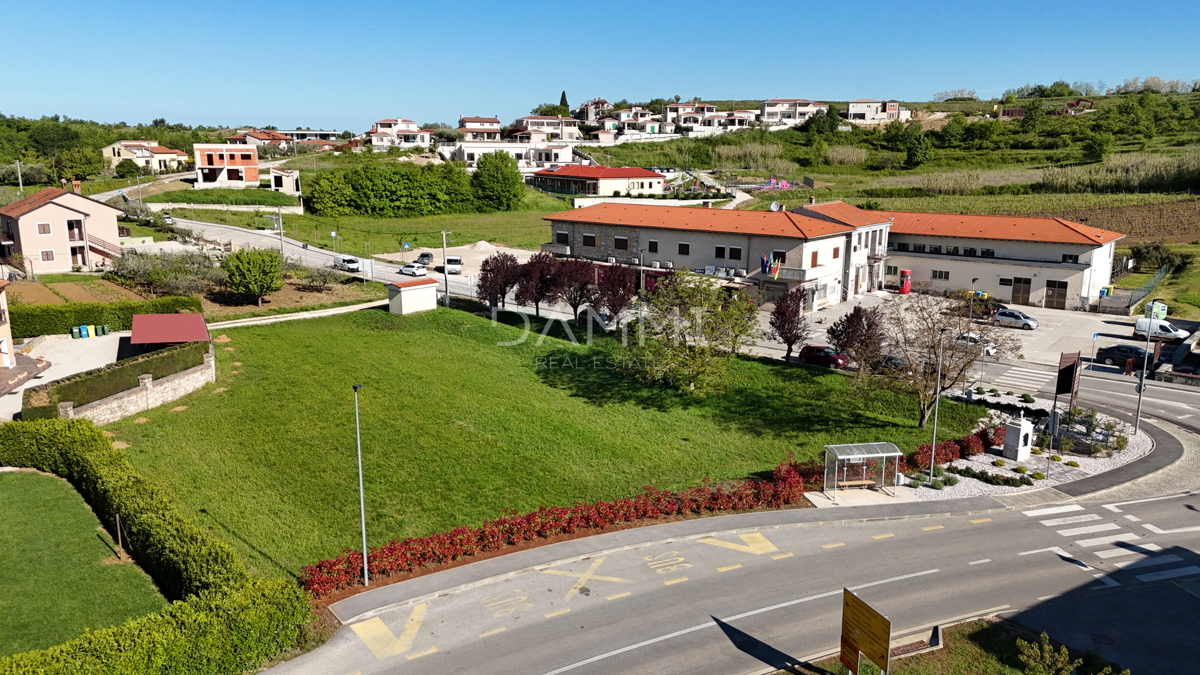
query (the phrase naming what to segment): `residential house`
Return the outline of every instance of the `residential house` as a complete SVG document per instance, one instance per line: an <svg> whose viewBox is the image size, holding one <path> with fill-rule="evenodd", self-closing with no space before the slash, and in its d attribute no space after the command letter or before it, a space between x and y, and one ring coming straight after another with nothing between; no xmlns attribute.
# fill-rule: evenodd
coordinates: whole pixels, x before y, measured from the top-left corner
<svg viewBox="0 0 1200 675"><path fill-rule="evenodd" d="M8 307L7 293L6 288L11 282L4 280L0 280L0 367L7 368L13 368L17 365L14 353Z"/></svg>
<svg viewBox="0 0 1200 675"><path fill-rule="evenodd" d="M900 105L900 101L892 100L883 101L872 99L857 99L849 102L847 111L844 116L849 122L862 125L885 124L895 121L910 121L912 112Z"/></svg>
<svg viewBox="0 0 1200 675"><path fill-rule="evenodd" d="M295 142L296 148L317 152L333 151L338 144L336 141L315 140L308 140Z"/></svg>
<svg viewBox="0 0 1200 675"><path fill-rule="evenodd" d="M121 140L102 148L101 153L110 168L115 168L122 160L129 159L145 170L156 173L179 171L188 162L188 154L181 151L161 146L158 141L144 140Z"/></svg>
<svg viewBox="0 0 1200 675"><path fill-rule="evenodd" d="M515 120L513 126L518 130L516 137L524 136L530 142L536 142L540 140L554 140L577 141L584 139L578 128L578 120L569 117L530 115ZM541 139L533 138L538 135L544 135Z"/></svg>
<svg viewBox="0 0 1200 675"><path fill-rule="evenodd" d="M278 130L275 132L294 141L315 140L323 140L330 141L339 139L340 132L336 131L324 130L294 129L296 130Z"/></svg>
<svg viewBox="0 0 1200 675"><path fill-rule="evenodd" d="M760 103L759 116L760 120L769 125L777 125L784 124L793 125L802 123L819 111L828 112L829 105L805 99L786 99L774 98Z"/></svg>
<svg viewBox="0 0 1200 675"><path fill-rule="evenodd" d="M226 188L240 189L259 186L259 172L257 147L252 145L228 144L194 144L196 175L195 189Z"/></svg>
<svg viewBox="0 0 1200 675"><path fill-rule="evenodd" d="M238 130L237 134L225 138L226 143L261 146L266 145L279 147L286 150L292 141L290 137L273 130L259 130L255 128L250 129Z"/></svg>
<svg viewBox="0 0 1200 675"><path fill-rule="evenodd" d="M634 106L630 108L610 111L609 116L615 119L619 122L633 121L638 122L652 118L654 115L651 111L638 106Z"/></svg>
<svg viewBox="0 0 1200 675"><path fill-rule="evenodd" d="M460 116L457 131L463 134L463 141L497 141L501 140L502 131L499 119L495 117L474 117Z"/></svg>
<svg viewBox="0 0 1200 675"><path fill-rule="evenodd" d="M717 108L715 104L710 104L698 102L689 102L685 103L673 103L665 105L664 114L664 122L675 122L678 124L686 124L678 118L689 113L695 115L697 120L702 118L706 115L717 113Z"/></svg>
<svg viewBox="0 0 1200 675"><path fill-rule="evenodd" d="M270 184L270 190L280 192L297 197L301 194L300 181L300 172L297 170L285 170L272 167L269 172Z"/></svg>
<svg viewBox="0 0 1200 675"><path fill-rule="evenodd" d="M571 117L587 124L594 124L612 110L613 106L603 98L594 98L571 110Z"/></svg>
<svg viewBox="0 0 1200 675"><path fill-rule="evenodd" d="M899 270L911 270L913 283L926 283L934 290L976 289L1006 303L1061 309L1085 309L1099 299L1100 289L1111 283L1115 245L1125 235L1057 218L894 212L874 212L892 220L886 273L889 283L899 284Z"/></svg>
<svg viewBox="0 0 1200 675"><path fill-rule="evenodd" d="M641 168L618 168L593 165L587 166L563 166L534 172L532 184L539 189L570 194L611 196L663 194L666 177L650 170Z"/></svg>
<svg viewBox="0 0 1200 675"><path fill-rule="evenodd" d="M471 168L484 155L496 152L500 152L512 155L519 162L530 158L530 154L533 150L529 145L498 140L492 141L463 141L456 142L452 149L439 149L439 155L447 161L465 162ZM566 161L570 161L571 154L569 150L565 153Z"/></svg>
<svg viewBox="0 0 1200 675"><path fill-rule="evenodd" d="M113 258L120 255L117 219L121 210L78 193L78 181L73 192L58 188L47 188L0 208L0 244L5 258L19 254L24 257L25 272L31 277L40 274L71 272L74 268L95 269L107 268Z"/></svg>
<svg viewBox="0 0 1200 675"><path fill-rule="evenodd" d="M884 217L840 202L802 207L793 211L750 211L604 203L544 217L550 224L551 243L543 245L543 250L594 260L639 265L644 271L683 268L727 278L739 278L757 285L767 302L798 286L807 290L811 308L825 307L879 288L890 221ZM881 273L872 278L871 270Z"/></svg>
<svg viewBox="0 0 1200 675"><path fill-rule="evenodd" d="M390 118L377 121L367 135L373 147L378 149L423 147L431 144L433 130L421 129L416 122L402 118Z"/></svg>

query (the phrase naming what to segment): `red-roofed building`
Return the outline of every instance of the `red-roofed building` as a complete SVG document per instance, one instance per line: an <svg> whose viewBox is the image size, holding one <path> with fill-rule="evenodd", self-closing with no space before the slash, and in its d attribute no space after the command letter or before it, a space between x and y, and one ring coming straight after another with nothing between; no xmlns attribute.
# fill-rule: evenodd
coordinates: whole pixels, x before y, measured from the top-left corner
<svg viewBox="0 0 1200 675"><path fill-rule="evenodd" d="M890 283L897 283L899 269L911 269L913 283L927 283L936 289L970 289L975 278L974 290L986 292L1003 302L1060 309L1086 308L1098 300L1101 288L1110 284L1116 243L1125 235L1057 218L898 212L872 212L893 219L887 274Z"/></svg>
<svg viewBox="0 0 1200 675"><path fill-rule="evenodd" d="M551 241L542 250L604 262L638 265L649 270L684 268L728 278L741 278L757 284L768 302L797 285L808 290L811 306L821 308L882 287L884 254L890 224L887 218L846 205L860 213L852 224L801 209L794 211L747 211L607 203L546 216L551 225ZM779 262L779 273L764 269L764 263Z"/></svg>
<svg viewBox="0 0 1200 675"><path fill-rule="evenodd" d="M120 140L101 149L102 156L111 168L115 168L122 160L129 159L145 172L152 173L161 173L181 170L188 161L187 153L159 145L158 141L144 140Z"/></svg>
<svg viewBox="0 0 1200 675"><path fill-rule="evenodd" d="M391 284L387 287L389 294L389 312L404 315L437 309L437 291L439 282L435 279L426 277L412 280L398 282Z"/></svg>
<svg viewBox="0 0 1200 675"><path fill-rule="evenodd" d="M0 251L5 258L20 253L24 258L25 271L30 277L40 274L70 272L75 266L90 269L106 268L113 257L120 255L117 220L120 210L78 193L58 188L46 188L41 191L0 208Z"/></svg>
<svg viewBox="0 0 1200 675"><path fill-rule="evenodd" d="M613 109L612 104L602 98L594 98L571 110L570 114L574 118L588 124L593 124Z"/></svg>
<svg viewBox="0 0 1200 675"><path fill-rule="evenodd" d="M433 131L420 128L419 124L411 120L400 118L387 118L376 122L372 127L367 136L373 148L385 150L392 147L407 148L427 146L431 143Z"/></svg>
<svg viewBox="0 0 1200 675"><path fill-rule="evenodd" d="M517 129L528 132L533 135L532 142L539 140L536 136L541 135L546 140L584 140L578 128L578 120L568 117L536 115L530 115L514 120L513 127Z"/></svg>
<svg viewBox="0 0 1200 675"><path fill-rule="evenodd" d="M586 166L572 165L549 168L535 172L533 176L533 187L553 192L583 195L617 196L651 194L663 194L666 181L665 176L644 168L618 168L593 165Z"/></svg>
<svg viewBox="0 0 1200 675"><path fill-rule="evenodd" d="M256 128L241 130L236 134L225 138L226 142L232 144L252 145L259 146L267 145L279 147L284 150L292 143L291 138L273 130L260 130Z"/></svg>
<svg viewBox="0 0 1200 675"><path fill-rule="evenodd" d="M132 320L130 344L157 348L185 342L209 341L210 337L203 314L193 313L175 313L173 314L134 314Z"/></svg>
<svg viewBox="0 0 1200 675"><path fill-rule="evenodd" d="M820 111L828 112L829 105L805 99L786 99L774 98L760 103L759 117L762 122L769 125L794 125L802 123Z"/></svg>

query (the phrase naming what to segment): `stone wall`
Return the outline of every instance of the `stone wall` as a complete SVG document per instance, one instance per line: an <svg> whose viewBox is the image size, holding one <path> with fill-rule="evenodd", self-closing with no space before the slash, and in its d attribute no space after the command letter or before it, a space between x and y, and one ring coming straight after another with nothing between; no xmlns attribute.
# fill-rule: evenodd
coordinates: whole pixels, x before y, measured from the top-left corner
<svg viewBox="0 0 1200 675"><path fill-rule="evenodd" d="M215 381L216 372L214 355L211 349L205 356L203 364L156 381L148 374L139 375L139 387L75 408L72 402L59 403L59 416L64 419L77 418L89 419L98 425L104 425L175 400L202 388L205 384Z"/></svg>

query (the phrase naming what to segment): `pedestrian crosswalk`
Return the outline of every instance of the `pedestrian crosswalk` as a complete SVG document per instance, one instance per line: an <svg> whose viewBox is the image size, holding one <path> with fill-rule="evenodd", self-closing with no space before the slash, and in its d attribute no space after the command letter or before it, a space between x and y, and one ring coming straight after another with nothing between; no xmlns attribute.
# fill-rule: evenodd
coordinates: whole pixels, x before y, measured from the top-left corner
<svg viewBox="0 0 1200 675"><path fill-rule="evenodd" d="M1056 378L1055 373L1019 367L1012 367L990 382L994 387L1013 390L1019 393L1031 393L1038 390Z"/></svg>
<svg viewBox="0 0 1200 675"><path fill-rule="evenodd" d="M1042 526L1054 528L1070 525L1082 525L1055 530L1058 535L1072 539L1072 545L1084 551L1078 554L1069 552L1058 546L1025 552L1020 555L1051 551L1076 564L1084 571L1094 569L1078 556L1094 555L1101 562L1092 564L1110 564L1117 569L1113 572L1093 575L1099 583L1091 587L1098 590L1116 587L1134 580L1146 583L1200 575L1200 565L1175 565L1186 562L1181 556L1162 552L1162 546L1144 541L1142 535L1127 530L1128 523L1105 522L1088 525L1081 524L1104 520L1103 515L1095 513L1080 513L1087 510L1081 505L1073 504L1022 511L1027 517L1036 518ZM1131 578L1121 577L1120 582L1111 575L1131 571ZM1168 565L1176 566L1139 573L1132 571L1150 568L1159 568ZM1173 532L1150 526L1144 526L1151 532ZM1110 559L1141 555L1137 558L1108 562Z"/></svg>

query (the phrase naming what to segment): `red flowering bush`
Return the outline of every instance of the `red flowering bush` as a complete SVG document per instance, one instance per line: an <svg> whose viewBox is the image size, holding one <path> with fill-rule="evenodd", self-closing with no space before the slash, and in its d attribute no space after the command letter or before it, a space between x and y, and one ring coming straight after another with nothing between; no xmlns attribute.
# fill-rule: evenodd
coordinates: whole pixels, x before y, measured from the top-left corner
<svg viewBox="0 0 1200 675"><path fill-rule="evenodd" d="M975 435L982 441L986 448L989 448L1003 445L1006 431L1004 426L998 426L994 427L983 427L976 431Z"/></svg>
<svg viewBox="0 0 1200 675"><path fill-rule="evenodd" d="M952 440L938 442L936 454L936 464L941 465L959 459L960 455L959 447L958 443ZM920 444L916 452L913 456L914 462L918 469L929 469L930 449L930 444Z"/></svg>
<svg viewBox="0 0 1200 675"><path fill-rule="evenodd" d="M396 541L370 550L368 562L372 576L387 576L498 549L530 540L607 527L613 524L675 515L766 507L777 508L797 502L803 497L805 479L790 457L775 468L771 480L742 480L731 488L715 487L704 484L676 492L648 487L640 494L631 498L576 504L570 507L541 507L537 511L521 515L510 513L475 528L461 527L446 532ZM362 552L346 549L341 556L303 568L301 581L306 590L318 597L361 583Z"/></svg>
<svg viewBox="0 0 1200 675"><path fill-rule="evenodd" d="M985 452L984 442L977 435L968 435L956 440L960 450L960 454L962 458L968 458Z"/></svg>

